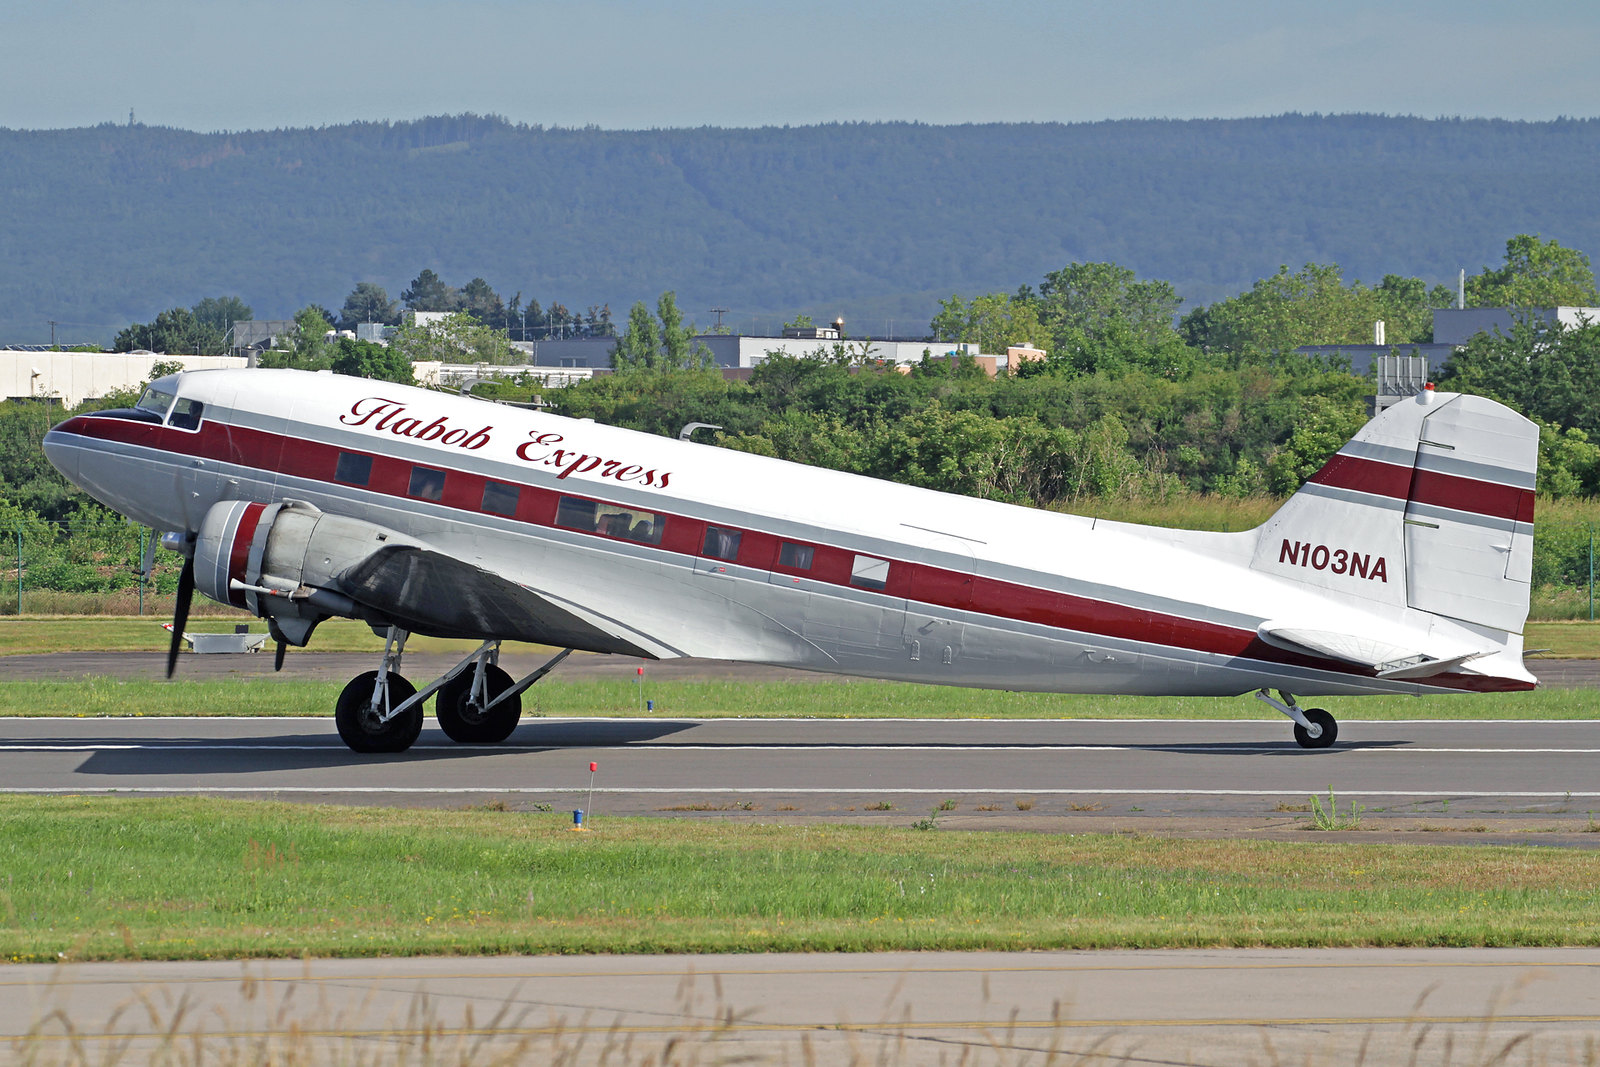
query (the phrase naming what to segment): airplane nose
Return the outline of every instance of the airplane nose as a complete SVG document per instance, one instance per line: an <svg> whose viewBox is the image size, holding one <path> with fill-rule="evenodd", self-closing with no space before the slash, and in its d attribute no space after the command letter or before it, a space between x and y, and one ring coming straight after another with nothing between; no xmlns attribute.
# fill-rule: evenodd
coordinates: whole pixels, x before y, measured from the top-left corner
<svg viewBox="0 0 1600 1067"><path fill-rule="evenodd" d="M78 484L81 452L80 448L73 444L70 437L56 429L45 432L42 446L48 460L54 466L71 482Z"/></svg>

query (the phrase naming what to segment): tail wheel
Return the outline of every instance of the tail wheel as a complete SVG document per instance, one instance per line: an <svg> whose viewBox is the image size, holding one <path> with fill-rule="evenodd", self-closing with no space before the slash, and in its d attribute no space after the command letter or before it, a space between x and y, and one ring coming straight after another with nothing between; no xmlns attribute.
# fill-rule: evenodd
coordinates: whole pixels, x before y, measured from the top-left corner
<svg viewBox="0 0 1600 1067"><path fill-rule="evenodd" d="M335 716L338 732L349 748L360 753L387 753L405 751L418 739L423 721L423 712L420 702L405 712L382 722L372 708L372 696L378 673L374 670L363 673L347 684L337 700ZM393 708L416 694L415 687L400 675L390 671L387 677L388 707Z"/></svg>
<svg viewBox="0 0 1600 1067"><path fill-rule="evenodd" d="M441 728L454 741L468 743L497 743L509 737L519 723L521 712L520 695L507 699L487 711L471 699L475 669L468 669L441 687L437 695L436 716ZM514 681L504 670L489 664L485 669L485 702L492 702L495 698L513 687Z"/></svg>
<svg viewBox="0 0 1600 1067"><path fill-rule="evenodd" d="M1296 722L1293 727L1294 737L1300 747L1311 749L1332 747L1337 737L1338 727L1334 717L1323 708L1303 709L1303 714L1315 730L1308 730Z"/></svg>

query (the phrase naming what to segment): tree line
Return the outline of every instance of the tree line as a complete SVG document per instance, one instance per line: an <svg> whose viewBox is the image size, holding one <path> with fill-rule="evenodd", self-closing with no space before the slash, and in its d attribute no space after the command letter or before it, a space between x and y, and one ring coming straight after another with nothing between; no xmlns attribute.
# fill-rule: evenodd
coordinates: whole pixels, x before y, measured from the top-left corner
<svg viewBox="0 0 1600 1067"><path fill-rule="evenodd" d="M1370 384L1337 362L1298 355L1297 344L1361 342L1375 317L1388 316L1395 342L1427 339L1430 311L1450 294L1390 274L1375 285L1345 280L1336 264L1283 269L1244 292L1178 317L1175 288L1115 264L1074 262L1017 291L948 298L930 323L928 358L907 372L871 364L865 346L841 341L804 360L773 354L745 381L728 381L707 363L670 290L651 309L637 302L616 345L616 373L553 390L530 381L478 388L506 399L540 393L562 413L672 436L691 420L719 424L721 445L951 491L1040 506L1074 506L1101 497L1290 493L1363 423ZM1600 325L1565 330L1528 317L1508 333L1479 336L1444 367L1439 384L1496 397L1540 421L1543 430L1540 490L1583 497L1600 489ZM318 306L297 313L298 330L263 362L409 382L412 360L472 353L501 363L514 360L508 335L464 308L450 313L442 328L401 326L389 347L327 336L336 318ZM1589 258L1552 240L1521 234L1507 242L1505 260L1467 279L1469 303L1600 306ZM85 501L46 464L38 443L58 410L24 402L0 404L0 484L9 503L46 519L68 519ZM977 341L985 351L1024 341L1046 348L1047 358L991 381L972 361L938 358L946 342ZM193 336L251 313L238 297L218 297L158 316L156 324ZM362 282L340 312L386 311L393 304L381 288ZM401 297L407 303L434 303L437 275L425 270Z"/></svg>

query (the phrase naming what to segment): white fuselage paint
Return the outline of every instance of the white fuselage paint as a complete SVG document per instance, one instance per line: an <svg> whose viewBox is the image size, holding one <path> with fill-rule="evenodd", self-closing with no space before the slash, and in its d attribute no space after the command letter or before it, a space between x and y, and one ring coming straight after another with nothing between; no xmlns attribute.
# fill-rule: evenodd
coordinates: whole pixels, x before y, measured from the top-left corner
<svg viewBox="0 0 1600 1067"><path fill-rule="evenodd" d="M195 529L209 505L224 498L266 503L293 498L396 530L529 587L662 657L711 657L907 681L1051 692L1235 695L1268 685L1301 694L1438 693L1448 688L1207 649L1166 635L1170 620L1232 635L1251 634L1266 619L1305 619L1331 631L1404 633L1420 648L1474 646L1486 653L1472 664L1475 675L1532 683L1521 662L1521 639L1417 611L1252 570L1257 533L1199 533L1116 523L963 497L409 387L325 374L256 370L186 373L181 395L204 402L207 422L281 438L285 455L312 444L388 456L428 466L841 549L871 557L1087 600L1124 619L1156 619L1144 634L1113 626L1066 627L993 611L993 605L932 604L875 590L484 513L288 473L290 465L242 452L221 460L54 430L46 446L58 467L108 505L158 529ZM382 425L371 412L380 401L405 409Z"/></svg>

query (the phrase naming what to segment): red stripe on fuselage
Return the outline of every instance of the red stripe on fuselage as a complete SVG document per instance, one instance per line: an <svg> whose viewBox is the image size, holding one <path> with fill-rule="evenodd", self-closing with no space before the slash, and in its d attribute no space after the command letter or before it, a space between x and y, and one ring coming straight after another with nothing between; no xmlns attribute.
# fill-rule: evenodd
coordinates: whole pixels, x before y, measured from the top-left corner
<svg viewBox="0 0 1600 1067"><path fill-rule="evenodd" d="M1251 630L904 561L897 561L883 595L994 617L1087 634L1364 677L1376 677L1372 669L1299 654L1267 645ZM339 452L371 456L374 465L367 485L349 487L406 499L412 460L242 427L203 423L198 434L120 419L77 416L56 428L60 431L220 460L339 487L333 476ZM585 496L595 487L586 484L552 489L433 464L449 471L441 506L479 516L484 484L494 480L523 490L514 520L531 525L554 528L557 499L562 496ZM746 528L739 564L847 587L853 549L809 543L819 551L812 570L800 571L775 566L776 544L788 538ZM686 515L656 511L667 524L659 550L698 557L706 522ZM1519 680L1462 675L1439 675L1412 682L1462 690L1512 691L1536 688ZM753 546L771 546L771 563L746 556ZM259 510L249 516L253 530Z"/></svg>

